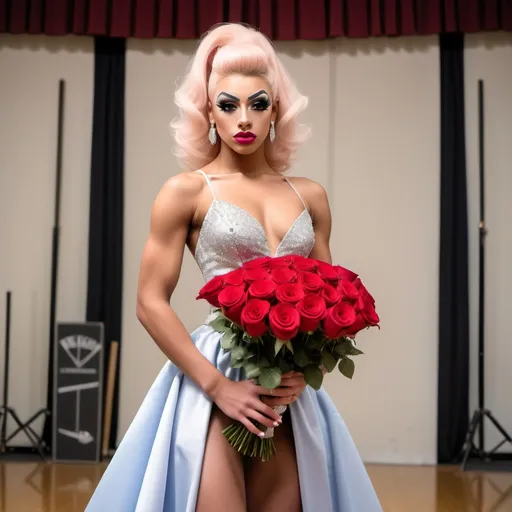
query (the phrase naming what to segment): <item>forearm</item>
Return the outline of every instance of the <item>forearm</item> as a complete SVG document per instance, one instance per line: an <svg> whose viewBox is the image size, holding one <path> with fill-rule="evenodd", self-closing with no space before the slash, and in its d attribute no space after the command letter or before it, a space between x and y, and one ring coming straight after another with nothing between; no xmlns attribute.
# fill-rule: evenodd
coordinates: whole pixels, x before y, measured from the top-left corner
<svg viewBox="0 0 512 512"><path fill-rule="evenodd" d="M139 301L137 309L137 316L157 345L162 351L183 373L197 384L207 395L213 399L219 386L226 378L195 346L188 332L178 316L166 301Z"/></svg>

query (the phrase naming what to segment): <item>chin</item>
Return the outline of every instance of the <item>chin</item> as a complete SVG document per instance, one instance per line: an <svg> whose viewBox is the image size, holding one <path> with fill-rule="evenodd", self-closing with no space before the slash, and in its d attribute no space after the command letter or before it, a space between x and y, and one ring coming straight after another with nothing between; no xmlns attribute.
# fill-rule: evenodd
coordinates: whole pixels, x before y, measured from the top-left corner
<svg viewBox="0 0 512 512"><path fill-rule="evenodd" d="M236 153L243 155L249 155L254 153L263 145L261 144L254 144L246 145L232 144L232 143L227 145Z"/></svg>

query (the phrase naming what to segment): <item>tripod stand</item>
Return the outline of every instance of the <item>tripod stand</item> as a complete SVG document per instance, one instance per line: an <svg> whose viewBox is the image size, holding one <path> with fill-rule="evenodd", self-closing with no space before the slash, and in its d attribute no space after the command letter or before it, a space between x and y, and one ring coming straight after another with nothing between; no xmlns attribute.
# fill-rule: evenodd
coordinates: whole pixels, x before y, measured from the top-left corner
<svg viewBox="0 0 512 512"><path fill-rule="evenodd" d="M0 453L5 453L7 450L7 445L8 441L15 437L20 432L24 432L31 443L34 449L36 449L41 457L46 461L41 445L41 440L30 425L38 417L35 416L25 423L22 422L13 408L9 407L8 402L9 369L10 337L11 292L8 291L6 295L6 320L5 333L4 376L3 402L0 406L0 418L1 422L0 435ZM7 420L9 416L13 419L18 428L7 437L6 433L7 429Z"/></svg>
<svg viewBox="0 0 512 512"><path fill-rule="evenodd" d="M479 396L478 407L474 412L466 436L463 448L462 468L464 471L471 455L485 462L498 458L496 452L506 442L512 443L512 438L489 410L484 407L484 355L485 351L484 338L484 310L485 282L484 277L485 265L485 238L487 234L484 218L484 130L483 101L483 81L479 80L478 98L479 102L479 145L480 187L480 213L479 236L479 312L478 347L479 360L478 369L478 384ZM487 417L504 438L489 452L485 451L484 436L484 422ZM478 440L478 447L473 443L477 428L479 433ZM504 459L512 454L501 454Z"/></svg>

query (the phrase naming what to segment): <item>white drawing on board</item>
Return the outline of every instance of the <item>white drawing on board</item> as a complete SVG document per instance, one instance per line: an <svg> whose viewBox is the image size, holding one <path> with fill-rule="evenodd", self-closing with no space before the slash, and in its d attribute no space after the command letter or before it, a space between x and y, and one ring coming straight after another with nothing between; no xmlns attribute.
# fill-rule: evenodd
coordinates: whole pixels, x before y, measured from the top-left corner
<svg viewBox="0 0 512 512"><path fill-rule="evenodd" d="M99 381L73 385L62 386L57 389L59 394L68 393L76 393L75 410L75 431L61 428L57 428L59 433L68 437L75 439L82 444L87 444L94 441L94 438L90 432L80 429L80 412L81 392L86 390L98 388L99 386Z"/></svg>
<svg viewBox="0 0 512 512"><path fill-rule="evenodd" d="M81 335L71 335L59 340L60 347L62 347L72 361L76 368L81 368L93 358L102 349L102 345L96 340L87 336Z"/></svg>

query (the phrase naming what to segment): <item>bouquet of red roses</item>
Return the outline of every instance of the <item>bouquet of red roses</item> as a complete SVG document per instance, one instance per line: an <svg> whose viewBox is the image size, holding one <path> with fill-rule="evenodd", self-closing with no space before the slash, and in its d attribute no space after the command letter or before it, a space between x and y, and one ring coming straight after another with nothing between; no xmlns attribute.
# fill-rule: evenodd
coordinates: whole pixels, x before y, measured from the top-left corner
<svg viewBox="0 0 512 512"><path fill-rule="evenodd" d="M243 368L247 378L266 388L273 389L280 385L282 374L292 371L303 373L307 384L317 390L322 386L324 373L331 372L336 366L345 377L352 378L355 368L352 357L363 353L355 346L355 335L363 329L378 325L379 319L375 309L375 301L356 274L348 269L314 259L292 255L281 257L265 257L246 262L240 268L212 279L200 290L197 299L205 299L214 307L217 314L210 324L215 331L222 333L221 347L230 353L232 368ZM223 430L229 442L243 454L267 460L276 453L271 430L263 440L251 433L238 421ZM278 413L282 414L287 406L279 406Z"/></svg>

